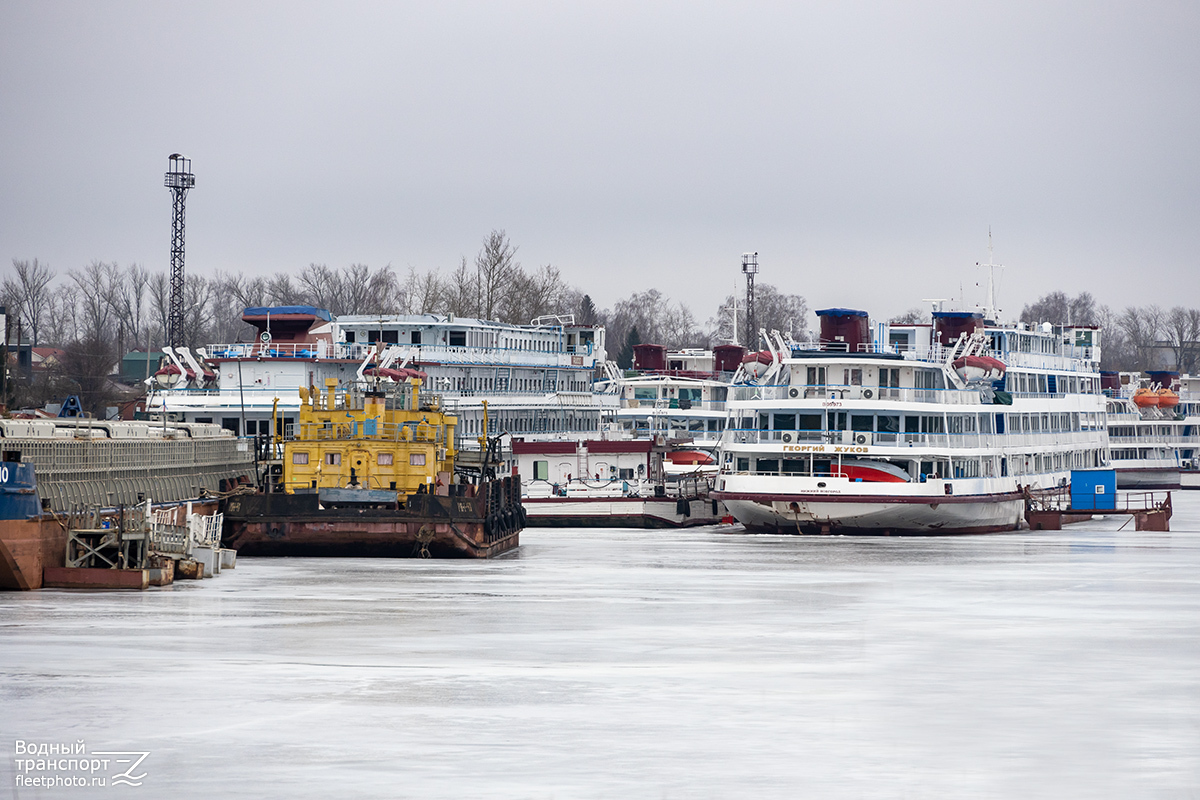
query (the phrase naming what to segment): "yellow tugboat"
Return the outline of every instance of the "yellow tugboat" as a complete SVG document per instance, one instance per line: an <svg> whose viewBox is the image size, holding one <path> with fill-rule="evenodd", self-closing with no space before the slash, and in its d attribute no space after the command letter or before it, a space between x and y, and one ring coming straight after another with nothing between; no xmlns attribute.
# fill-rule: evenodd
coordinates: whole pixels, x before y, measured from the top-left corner
<svg viewBox="0 0 1200 800"><path fill-rule="evenodd" d="M454 471L456 418L442 412L437 396L420 397L421 378L411 377L411 392L398 393L390 409L384 392L347 392L338 398L335 381L329 380L324 394L300 387L301 404L296 434L283 445L283 489L290 494L333 489L386 493L392 500L419 492L431 492L440 485L449 485Z"/></svg>
<svg viewBox="0 0 1200 800"><path fill-rule="evenodd" d="M374 390L338 390L336 381L328 380L324 391L300 387L300 418L282 448L282 479L261 494L233 496L226 501L224 543L245 555L444 556L489 557L517 546L525 518L518 476L495 477L482 458L478 471L456 466L456 417L445 412L439 396L421 392L423 374L408 370L387 370L387 375L374 375ZM393 382L396 388L390 395L377 387Z"/></svg>

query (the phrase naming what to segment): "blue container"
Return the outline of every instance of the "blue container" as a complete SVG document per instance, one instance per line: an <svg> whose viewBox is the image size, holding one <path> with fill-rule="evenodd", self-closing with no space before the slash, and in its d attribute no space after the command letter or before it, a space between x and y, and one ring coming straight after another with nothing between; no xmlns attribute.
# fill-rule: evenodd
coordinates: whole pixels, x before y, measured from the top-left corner
<svg viewBox="0 0 1200 800"><path fill-rule="evenodd" d="M1071 510L1097 511L1116 510L1116 478L1114 470L1083 470L1071 472Z"/></svg>

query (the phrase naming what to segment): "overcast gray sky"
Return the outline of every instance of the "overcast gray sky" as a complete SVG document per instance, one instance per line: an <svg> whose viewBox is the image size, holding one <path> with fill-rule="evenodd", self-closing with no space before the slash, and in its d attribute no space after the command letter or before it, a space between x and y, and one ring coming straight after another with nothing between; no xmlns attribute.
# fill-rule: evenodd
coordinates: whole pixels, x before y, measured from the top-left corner
<svg viewBox="0 0 1200 800"><path fill-rule="evenodd" d="M0 3L0 267L11 273L11 258L40 258L61 273L96 259L168 268L172 201L161 181L172 151L192 157L197 184L188 199L187 270L268 274L316 263L451 269L493 228L507 229L526 267L552 263L603 307L637 289L657 287L706 319L739 279L742 252L759 251L762 280L806 297L811 308L846 304L885 318L936 296L981 300L975 261L986 260L989 225L1003 272L999 304L1009 312L1049 290L1090 291L1103 303L1200 306L1197 237L1200 202L1200 4L1193 2L804 3L624 2L497 3L15 2Z"/></svg>

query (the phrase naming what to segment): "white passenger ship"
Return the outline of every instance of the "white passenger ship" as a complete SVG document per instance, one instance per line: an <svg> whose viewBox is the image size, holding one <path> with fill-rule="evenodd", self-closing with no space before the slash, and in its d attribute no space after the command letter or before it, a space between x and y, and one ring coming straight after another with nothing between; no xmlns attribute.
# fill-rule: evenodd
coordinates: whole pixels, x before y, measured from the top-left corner
<svg viewBox="0 0 1200 800"><path fill-rule="evenodd" d="M256 329L251 342L212 344L193 352L183 348L166 350L170 363L155 375L156 391L147 399L147 411L156 419L165 411L171 421L213 423L240 435L285 437L299 418L301 387L352 386L386 374L385 370L420 372L426 388L439 394L458 418L463 447L471 448L484 433L484 400L488 405L487 435L505 432L532 440L600 435L602 404L593 391L594 374L606 358L603 327L575 325L571 315L539 318L527 326L475 319L433 315L335 316L311 306L245 308L241 319Z"/></svg>
<svg viewBox="0 0 1200 800"><path fill-rule="evenodd" d="M777 359L761 385L736 386L731 392L727 423L720 449L720 470L715 495L747 529L762 533L963 533L1014 530L1023 524L1024 496L1067 484L1072 470L1107 468L1109 457L1099 373L1100 331L1086 327L998 327L972 312L937 312L932 325L880 326L881 341L873 342L866 312L844 309L820 310L821 340Z"/></svg>
<svg viewBox="0 0 1200 800"><path fill-rule="evenodd" d="M1145 378L1135 373L1102 373L1102 384L1108 399L1108 425L1112 463L1119 488L1144 489L1200 488L1200 379L1164 371L1150 371Z"/></svg>

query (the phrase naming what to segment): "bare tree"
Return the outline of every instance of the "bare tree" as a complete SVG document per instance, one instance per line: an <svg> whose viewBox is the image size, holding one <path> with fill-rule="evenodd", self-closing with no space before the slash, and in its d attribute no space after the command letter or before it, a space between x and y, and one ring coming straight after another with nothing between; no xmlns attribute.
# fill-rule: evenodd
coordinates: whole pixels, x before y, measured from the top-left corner
<svg viewBox="0 0 1200 800"><path fill-rule="evenodd" d="M922 324L928 322L930 318L928 312L919 307L912 307L903 313L893 317L888 320L889 324L903 325Z"/></svg>
<svg viewBox="0 0 1200 800"><path fill-rule="evenodd" d="M758 284L755 290L755 308L758 327L768 330L777 330L802 339L807 333L808 323L807 302L803 296L787 294L770 284ZM739 313L744 313L742 298L728 295L718 309L717 316L708 322L711 339L717 341L732 341L740 338L742 331L733 329L733 306L738 303ZM738 328L742 328L743 318L738 319Z"/></svg>
<svg viewBox="0 0 1200 800"><path fill-rule="evenodd" d="M1127 339L1131 353L1136 360L1137 369L1143 369L1151 364L1151 350L1156 344L1164 328L1162 309L1155 304L1144 308L1127 307L1116 322Z"/></svg>
<svg viewBox="0 0 1200 800"><path fill-rule="evenodd" d="M99 261L93 261L78 272L73 270L68 273L77 290L77 309L75 338L82 340L91 340L101 336L112 338L112 323L115 317L114 311L115 287L119 280L119 269L116 263L110 264Z"/></svg>
<svg viewBox="0 0 1200 800"><path fill-rule="evenodd" d="M404 283L405 312L415 314L425 314L436 313L442 304L445 288L438 274L434 269L424 273L419 273L411 267Z"/></svg>
<svg viewBox="0 0 1200 800"><path fill-rule="evenodd" d="M452 273L447 282L442 297L441 309L443 313L466 317L480 316L478 301L479 295L477 291L474 279L477 271L470 270L464 256L458 268Z"/></svg>
<svg viewBox="0 0 1200 800"><path fill-rule="evenodd" d="M514 324L528 324L536 317L568 311L573 306L567 296L570 290L563 280L559 270L551 265L546 265L532 273L527 273L518 267L512 274L510 286L503 296L497 311L497 319Z"/></svg>
<svg viewBox="0 0 1200 800"><path fill-rule="evenodd" d="M146 301L149 273L137 263L130 265L123 275L115 271L113 276L114 282L110 292L115 313L125 334L133 342L144 342L147 312Z"/></svg>
<svg viewBox="0 0 1200 800"><path fill-rule="evenodd" d="M1164 333L1175 357L1175 369L1183 373L1193 373L1200 358L1200 310L1176 306L1164 315Z"/></svg>
<svg viewBox="0 0 1200 800"><path fill-rule="evenodd" d="M298 279L301 290L306 297L308 304L327 310L336 316L344 313L343 290L341 276L334 270L323 264L312 263L302 270Z"/></svg>
<svg viewBox="0 0 1200 800"><path fill-rule="evenodd" d="M519 263L515 261L516 247L509 242L504 230L493 230L484 240L483 246L475 259L476 277L478 288L478 315L485 319L495 319L501 305L505 293L510 290L520 269Z"/></svg>
<svg viewBox="0 0 1200 800"><path fill-rule="evenodd" d="M154 338L156 346L161 347L165 340L165 333L168 328L170 309L170 296L171 290L169 277L166 272L151 273L148 286L152 316L156 329Z"/></svg>
<svg viewBox="0 0 1200 800"><path fill-rule="evenodd" d="M308 304L309 299L303 295L303 290L293 284L289 275L285 273L275 274L267 283L266 290L266 296L269 302L264 304L280 306Z"/></svg>
<svg viewBox="0 0 1200 800"><path fill-rule="evenodd" d="M1099 310L1092 295L1085 291L1072 298L1060 291L1054 291L1042 296L1032 304L1024 306L1019 321L1029 324L1048 322L1055 325L1096 325L1100 317Z"/></svg>
<svg viewBox="0 0 1200 800"><path fill-rule="evenodd" d="M48 294L52 291L50 285L54 277L54 273L47 264L40 263L36 258L31 261L14 259L13 264L17 280L7 279L3 282L3 292L10 306L9 313L16 312L30 333L32 344L37 347L42 327L42 323L48 310L47 305Z"/></svg>
<svg viewBox="0 0 1200 800"><path fill-rule="evenodd" d="M117 360L116 344L109 336L93 334L89 336L67 343L55 369L57 380L56 387L61 391L69 391L79 396L85 410L100 418L104 418L106 408L117 398L116 387L111 377L113 367Z"/></svg>

